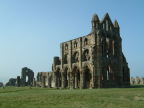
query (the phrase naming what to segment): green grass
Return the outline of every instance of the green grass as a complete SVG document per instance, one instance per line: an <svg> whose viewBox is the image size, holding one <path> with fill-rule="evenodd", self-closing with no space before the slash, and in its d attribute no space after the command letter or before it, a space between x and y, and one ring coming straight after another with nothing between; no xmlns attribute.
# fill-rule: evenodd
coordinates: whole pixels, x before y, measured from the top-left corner
<svg viewBox="0 0 144 108"><path fill-rule="evenodd" d="M14 87L8 87L4 89L2 88L0 88L0 108L144 108L144 88L121 88L105 89L77 90L59 90L43 88L34 88L30 89L29 87L24 87L20 88Z"/></svg>

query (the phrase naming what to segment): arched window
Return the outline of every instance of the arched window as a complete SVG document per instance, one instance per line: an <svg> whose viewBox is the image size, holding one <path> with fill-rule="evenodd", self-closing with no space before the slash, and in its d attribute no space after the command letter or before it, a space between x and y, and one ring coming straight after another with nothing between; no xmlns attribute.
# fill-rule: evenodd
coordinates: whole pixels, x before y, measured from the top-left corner
<svg viewBox="0 0 144 108"><path fill-rule="evenodd" d="M68 44L65 44L65 50L68 50Z"/></svg>
<svg viewBox="0 0 144 108"><path fill-rule="evenodd" d="M113 39L112 44L112 51L113 55L115 55L115 51L114 46L115 43Z"/></svg>
<svg viewBox="0 0 144 108"><path fill-rule="evenodd" d="M68 62L68 54L65 54L64 57L64 64L67 64Z"/></svg>
<svg viewBox="0 0 144 108"><path fill-rule="evenodd" d="M110 21L106 20L106 31L109 31L109 22Z"/></svg>
<svg viewBox="0 0 144 108"><path fill-rule="evenodd" d="M77 48L77 42L75 40L74 44L74 48Z"/></svg>
<svg viewBox="0 0 144 108"><path fill-rule="evenodd" d="M106 57L109 58L109 52L110 51L106 50Z"/></svg>
<svg viewBox="0 0 144 108"><path fill-rule="evenodd" d="M73 61L74 63L79 62L79 53L77 52L76 51L73 55Z"/></svg>
<svg viewBox="0 0 144 108"><path fill-rule="evenodd" d="M83 61L87 61L90 60L89 50L87 48L83 53Z"/></svg>
<svg viewBox="0 0 144 108"><path fill-rule="evenodd" d="M62 80L61 75L60 68L57 68L55 73L56 81L56 87L59 87L57 88L61 87L61 78Z"/></svg>
<svg viewBox="0 0 144 108"><path fill-rule="evenodd" d="M88 45L88 39L86 37L84 40L84 45Z"/></svg>
<svg viewBox="0 0 144 108"><path fill-rule="evenodd" d="M73 85L74 88L80 88L80 72L78 67L76 66L72 69L72 73Z"/></svg>
<svg viewBox="0 0 144 108"><path fill-rule="evenodd" d="M103 22L103 29L105 29L105 24Z"/></svg>
<svg viewBox="0 0 144 108"><path fill-rule="evenodd" d="M68 85L68 68L67 67L64 69L63 78L65 82L64 84L64 88L66 88Z"/></svg>
<svg viewBox="0 0 144 108"><path fill-rule="evenodd" d="M110 66L108 66L107 69L106 74L107 72L107 80L110 80Z"/></svg>
<svg viewBox="0 0 144 108"><path fill-rule="evenodd" d="M84 88L90 88L91 87L91 83L92 77L91 72L88 66L85 66L84 69L84 80L85 78L84 83Z"/></svg>
<svg viewBox="0 0 144 108"><path fill-rule="evenodd" d="M110 42L109 38L106 38L106 41L107 49L111 48L110 47Z"/></svg>

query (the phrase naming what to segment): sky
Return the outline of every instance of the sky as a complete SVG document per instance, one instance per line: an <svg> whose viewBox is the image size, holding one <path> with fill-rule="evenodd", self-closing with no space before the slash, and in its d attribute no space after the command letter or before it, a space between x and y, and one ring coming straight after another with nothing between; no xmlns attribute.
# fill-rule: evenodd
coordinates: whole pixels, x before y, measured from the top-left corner
<svg viewBox="0 0 144 108"><path fill-rule="evenodd" d="M31 69L35 72L35 76L39 72L46 72L51 71L51 68L54 56L60 56L60 43L66 41L86 35L91 32L91 21L92 15L96 13L101 20L103 18L104 14L108 12L113 22L116 18L118 21L120 26L121 36L123 40L122 42L124 55L126 56L131 72L131 76L144 76L144 14L144 0L0 0L0 82L7 82L11 78L15 78L21 75L21 67L27 67Z"/></svg>

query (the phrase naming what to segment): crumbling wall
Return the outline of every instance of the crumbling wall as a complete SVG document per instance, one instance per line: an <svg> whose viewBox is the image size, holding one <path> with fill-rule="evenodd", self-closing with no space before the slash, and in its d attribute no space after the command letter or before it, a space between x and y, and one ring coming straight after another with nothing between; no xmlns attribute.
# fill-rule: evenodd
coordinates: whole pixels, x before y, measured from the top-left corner
<svg viewBox="0 0 144 108"><path fill-rule="evenodd" d="M121 87L126 87L130 86L130 70L128 66L128 63L122 51L122 39L120 35L120 28L118 23L115 19L114 24L111 20L107 12L106 14L102 20L100 21L97 15L93 15L91 23L92 23L92 28L91 32L87 35L71 40L61 43L61 47L60 45L61 51L60 49L61 57L54 57L52 68L53 74L53 84L52 82L53 87L58 88L100 88Z"/></svg>
<svg viewBox="0 0 144 108"><path fill-rule="evenodd" d="M6 86L16 86L16 79L14 78L10 78L8 82L7 81Z"/></svg>
<svg viewBox="0 0 144 108"><path fill-rule="evenodd" d="M52 72L38 72L37 77L36 85L40 87L46 87L51 88L52 86L52 80L53 76L52 78Z"/></svg>
<svg viewBox="0 0 144 108"><path fill-rule="evenodd" d="M144 85L144 77L131 77L130 80L131 85Z"/></svg>
<svg viewBox="0 0 144 108"><path fill-rule="evenodd" d="M21 78L21 86L32 86L33 85L34 73L32 70L26 67L24 67L23 69L22 67ZM26 82L26 80L27 80L27 81Z"/></svg>

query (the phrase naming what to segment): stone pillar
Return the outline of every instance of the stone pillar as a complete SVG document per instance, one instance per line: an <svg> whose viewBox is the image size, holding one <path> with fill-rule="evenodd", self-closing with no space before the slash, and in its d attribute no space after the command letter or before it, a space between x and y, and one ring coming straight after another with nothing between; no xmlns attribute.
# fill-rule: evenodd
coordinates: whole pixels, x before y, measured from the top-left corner
<svg viewBox="0 0 144 108"><path fill-rule="evenodd" d="M97 50L96 61L97 59L96 66L96 85L95 83L96 88L100 88L101 84L100 86L101 82L100 80L102 79L100 78L102 69L100 68L102 68L101 64L102 60L102 51L101 38L102 37L100 33L101 32L97 32Z"/></svg>
<svg viewBox="0 0 144 108"><path fill-rule="evenodd" d="M57 74L58 73L54 72L54 78L55 88L58 88L58 81Z"/></svg>
<svg viewBox="0 0 144 108"><path fill-rule="evenodd" d="M58 84L57 86L59 89L62 81L60 75L61 73L59 71L57 78L57 84Z"/></svg>
<svg viewBox="0 0 144 108"><path fill-rule="evenodd" d="M78 88L78 82L77 71L75 74L75 88Z"/></svg>
<svg viewBox="0 0 144 108"><path fill-rule="evenodd" d="M73 89L75 85L74 84L74 79L75 81L74 77L75 78L72 72L69 74L71 74L70 77L71 75L70 82L70 89Z"/></svg>
<svg viewBox="0 0 144 108"><path fill-rule="evenodd" d="M83 75L83 71L81 69L80 74L80 89L83 89L84 88Z"/></svg>
<svg viewBox="0 0 144 108"><path fill-rule="evenodd" d="M90 70L92 71L91 74L91 79L92 77L91 82L91 88L95 88L94 84L95 80L95 76L94 67Z"/></svg>
<svg viewBox="0 0 144 108"><path fill-rule="evenodd" d="M80 75L80 86L79 84L81 90L83 87L84 81L83 83L83 78L82 65L82 45L83 47L82 42L82 37L80 37L80 53L79 51L80 55L79 65L80 69L79 67Z"/></svg>
<svg viewBox="0 0 144 108"><path fill-rule="evenodd" d="M68 72L67 76L68 84L68 88L70 88L70 81L71 75L70 77L70 72Z"/></svg>
<svg viewBox="0 0 144 108"><path fill-rule="evenodd" d="M61 80L62 84L61 87L64 88L65 88L65 79L64 72L61 72L61 76L62 76Z"/></svg>
<svg viewBox="0 0 144 108"><path fill-rule="evenodd" d="M20 87L21 85L21 81L20 76L17 76L17 86Z"/></svg>

